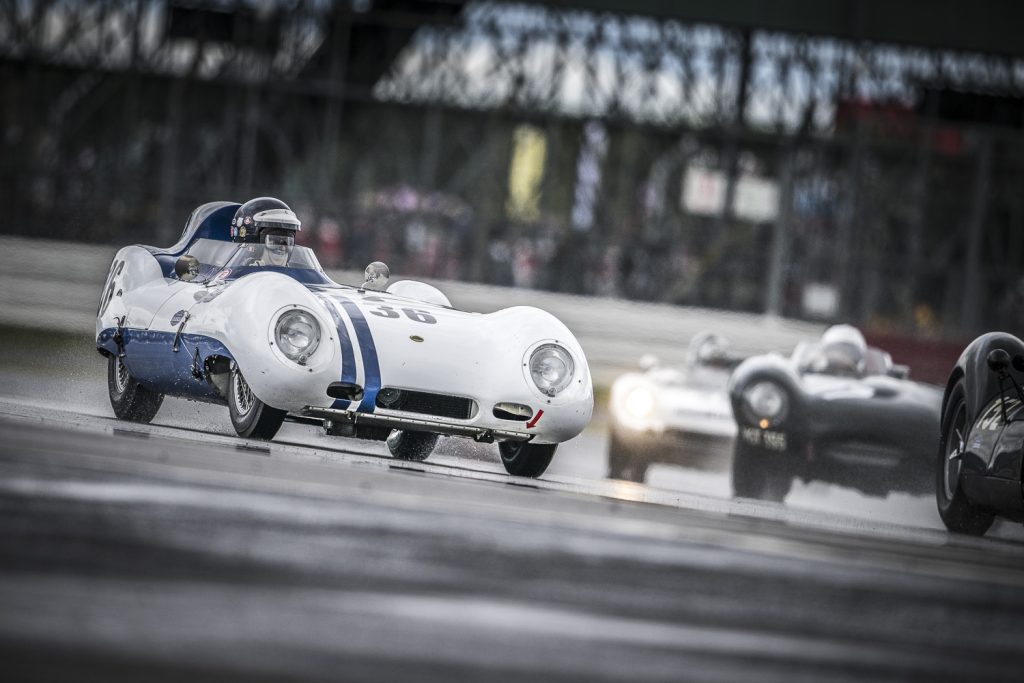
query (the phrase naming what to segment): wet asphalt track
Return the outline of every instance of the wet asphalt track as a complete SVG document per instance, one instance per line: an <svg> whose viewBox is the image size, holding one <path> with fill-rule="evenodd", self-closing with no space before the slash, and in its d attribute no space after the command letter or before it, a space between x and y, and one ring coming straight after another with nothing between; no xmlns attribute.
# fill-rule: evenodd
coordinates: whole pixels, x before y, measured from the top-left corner
<svg viewBox="0 0 1024 683"><path fill-rule="evenodd" d="M375 443L323 438L310 428L292 425L270 446L229 436L205 406L170 400L154 426L130 425L111 419L90 370L54 376L25 365L0 373L0 537L0 647L6 680L588 680L1021 680L1024 676L1024 544L1012 539L951 537L942 531L797 506L787 507L602 479L601 437L588 432L568 449L563 464L539 481L508 478L488 449L451 442L426 464L396 463ZM72 409L51 407L61 397Z"/></svg>

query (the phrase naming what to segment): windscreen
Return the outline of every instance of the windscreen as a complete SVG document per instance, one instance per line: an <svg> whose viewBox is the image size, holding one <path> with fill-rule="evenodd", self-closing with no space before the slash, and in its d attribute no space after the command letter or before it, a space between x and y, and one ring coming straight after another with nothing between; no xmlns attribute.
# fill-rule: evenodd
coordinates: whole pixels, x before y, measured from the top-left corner
<svg viewBox="0 0 1024 683"><path fill-rule="evenodd" d="M205 239L197 240L188 253L198 259L201 264L199 281L205 281L218 275L223 279L231 280L259 269L284 270L306 283L329 283L312 250L306 247L295 245L291 236L269 235L262 243L236 243Z"/></svg>
<svg viewBox="0 0 1024 683"><path fill-rule="evenodd" d="M321 267L312 251L308 248L292 244L286 244L270 235L271 245L265 242L242 244L236 245L238 248L223 266L231 268L252 267L270 267L296 269L306 269L320 271Z"/></svg>
<svg viewBox="0 0 1024 683"><path fill-rule="evenodd" d="M854 348L846 349L837 344L830 348L818 343L806 343L798 345L793 356L799 372L852 377L859 377L887 374L892 365L891 359L886 352L873 348L868 348L863 354ZM862 359L858 364L852 361L856 358Z"/></svg>

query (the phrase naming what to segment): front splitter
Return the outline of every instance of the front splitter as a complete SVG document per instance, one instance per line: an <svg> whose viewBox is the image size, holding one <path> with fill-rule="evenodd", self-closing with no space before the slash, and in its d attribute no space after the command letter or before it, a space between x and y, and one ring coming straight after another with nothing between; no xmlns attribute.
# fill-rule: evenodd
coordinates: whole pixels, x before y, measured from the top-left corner
<svg viewBox="0 0 1024 683"><path fill-rule="evenodd" d="M452 436L470 438L478 442L489 443L496 441L513 441L524 442L532 440L533 435L514 431L447 423L435 420L403 416L385 415L311 406L307 406L301 412L301 416L316 418L338 424L357 426L371 426L401 430L420 431Z"/></svg>

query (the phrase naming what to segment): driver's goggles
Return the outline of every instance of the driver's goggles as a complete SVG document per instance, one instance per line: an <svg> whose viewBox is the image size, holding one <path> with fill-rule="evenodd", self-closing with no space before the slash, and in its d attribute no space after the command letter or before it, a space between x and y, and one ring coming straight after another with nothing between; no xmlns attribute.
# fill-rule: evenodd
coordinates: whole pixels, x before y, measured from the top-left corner
<svg viewBox="0 0 1024 683"><path fill-rule="evenodd" d="M265 236L264 241L265 246L271 251L279 253L285 253L294 245L294 237L290 235L276 235L273 234Z"/></svg>

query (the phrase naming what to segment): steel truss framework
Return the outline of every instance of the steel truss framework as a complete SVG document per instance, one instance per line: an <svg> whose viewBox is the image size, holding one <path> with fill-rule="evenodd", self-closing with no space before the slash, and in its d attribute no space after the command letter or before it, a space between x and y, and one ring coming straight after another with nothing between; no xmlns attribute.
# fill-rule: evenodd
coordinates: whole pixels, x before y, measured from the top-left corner
<svg viewBox="0 0 1024 683"><path fill-rule="evenodd" d="M960 53L522 5L449 2L330 2L234 3L191 3L233 17L231 40L170 30L171 3L152 0L7 0L0 3L0 95L3 99L0 178L23 223L1 229L67 238L166 240L195 202L275 191L304 208L308 223L349 267L382 250L408 272L801 315L808 286L831 285L840 293L836 318L964 335L983 327L1019 328L1024 310L1024 200L1020 101L1024 93L1024 62L998 56ZM526 223L507 215L507 173L515 129L524 124L543 133L547 146L539 217ZM684 179L692 169L720 170L728 180L726 201L719 215L694 215L679 202ZM759 225L732 212L736 183L745 175L777 182L780 203L777 219ZM603 139L593 225L575 230L572 219L582 156L596 124ZM951 95L969 93L991 117L966 121ZM141 227L160 223L159 235Z"/></svg>

